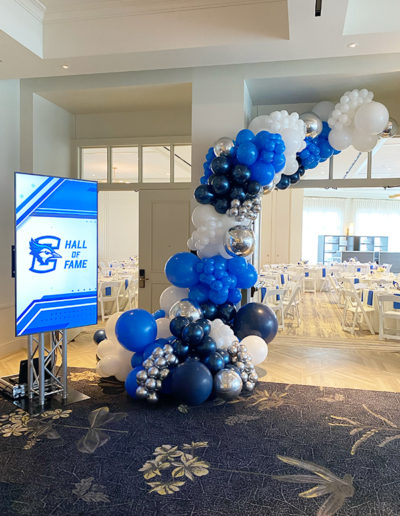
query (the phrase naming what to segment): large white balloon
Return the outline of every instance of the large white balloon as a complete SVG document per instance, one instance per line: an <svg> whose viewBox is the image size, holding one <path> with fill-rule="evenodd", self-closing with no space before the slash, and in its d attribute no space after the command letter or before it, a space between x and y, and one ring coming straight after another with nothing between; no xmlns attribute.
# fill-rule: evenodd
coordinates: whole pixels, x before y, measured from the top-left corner
<svg viewBox="0 0 400 516"><path fill-rule="evenodd" d="M313 112L323 121L328 121L328 120L331 115L331 114L335 107L334 103L330 101L322 101L318 103L312 108L312 112Z"/></svg>
<svg viewBox="0 0 400 516"><path fill-rule="evenodd" d="M247 352L250 356L254 365L259 364L265 360L268 354L268 347L265 341L261 337L253 335L249 335L243 339L240 343L246 346Z"/></svg>
<svg viewBox="0 0 400 516"><path fill-rule="evenodd" d="M96 351L96 355L101 359L105 357L106 356L112 356L116 354L121 346L117 343L114 341L110 339L103 339L105 340L101 341L97 347Z"/></svg>
<svg viewBox="0 0 400 516"><path fill-rule="evenodd" d="M370 134L378 134L385 129L389 119L389 113L386 107L381 103L373 101L359 107L355 114L354 121L355 128L361 133Z"/></svg>
<svg viewBox="0 0 400 516"><path fill-rule="evenodd" d="M96 368L97 372L101 377L105 377L114 376L118 372L120 365L120 361L117 355L113 356L109 355L110 356L106 356L99 361Z"/></svg>
<svg viewBox="0 0 400 516"><path fill-rule="evenodd" d="M187 298L188 294L188 288L181 288L174 286L170 286L161 293L160 300L160 308L165 311L166 314L168 314L172 306L178 301L182 299Z"/></svg>
<svg viewBox="0 0 400 516"><path fill-rule="evenodd" d="M368 152L372 150L377 143L379 137L375 134L366 134L354 129L352 139L352 144L357 151L364 152Z"/></svg>
<svg viewBox="0 0 400 516"><path fill-rule="evenodd" d="M172 335L170 331L170 322L169 318L160 318L156 320L157 328L157 339L162 338L167 338L171 336Z"/></svg>
<svg viewBox="0 0 400 516"><path fill-rule="evenodd" d="M115 333L115 326L118 319L123 312L115 312L117 313L112 314L108 319L105 326L105 331L107 338L115 342L115 343L119 343Z"/></svg>
<svg viewBox="0 0 400 516"><path fill-rule="evenodd" d="M351 129L347 127L344 127L340 129L336 127L330 131L328 138L330 145L335 149L340 151L344 150L350 146L352 142L353 133Z"/></svg>

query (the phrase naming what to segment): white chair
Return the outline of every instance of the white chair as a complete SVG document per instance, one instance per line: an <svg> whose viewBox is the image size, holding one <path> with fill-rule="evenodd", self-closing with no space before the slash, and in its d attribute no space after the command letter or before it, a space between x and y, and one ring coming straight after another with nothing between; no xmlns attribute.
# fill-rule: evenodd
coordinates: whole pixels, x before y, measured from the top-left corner
<svg viewBox="0 0 400 516"><path fill-rule="evenodd" d="M400 304L400 297L394 294L384 294L378 296L379 318L379 340L389 339L393 339L400 340L400 336L392 333L387 333L388 328L385 327L385 321L388 320L396 321L400 322L400 309L394 309L394 303ZM393 331L400 331L400 325L396 328L389 328Z"/></svg>
<svg viewBox="0 0 400 516"><path fill-rule="evenodd" d="M315 276L311 270L305 270L304 275L304 292L311 293L316 293L317 288L316 287L316 280Z"/></svg>
<svg viewBox="0 0 400 516"><path fill-rule="evenodd" d="M121 281L104 281L99 284L98 299L100 306L102 321L103 321L115 312L119 312L119 300L121 284ZM112 303L111 307L107 310L105 305L110 305L108 304Z"/></svg>
<svg viewBox="0 0 400 516"><path fill-rule="evenodd" d="M374 311L375 309L367 305L364 306L360 299L359 294L356 290L345 289L343 293L344 293L345 304L343 309L342 328L346 331L350 331L354 335L356 324L360 325L363 321L366 323L371 334L375 334L368 314ZM351 313L353 317L352 316L351 326L347 326L347 317L348 313Z"/></svg>
<svg viewBox="0 0 400 516"><path fill-rule="evenodd" d="M300 326L301 320L300 312L299 307L301 299L301 288L299 284L296 284L291 290L290 294L288 298L284 298L282 303L283 305L283 310L284 318L290 316L297 321L298 326Z"/></svg>
<svg viewBox="0 0 400 516"><path fill-rule="evenodd" d="M265 304L274 311L278 319L278 329L284 329L284 304L283 306L284 298L286 293L286 289L280 289L272 288L268 289L264 297L263 302Z"/></svg>

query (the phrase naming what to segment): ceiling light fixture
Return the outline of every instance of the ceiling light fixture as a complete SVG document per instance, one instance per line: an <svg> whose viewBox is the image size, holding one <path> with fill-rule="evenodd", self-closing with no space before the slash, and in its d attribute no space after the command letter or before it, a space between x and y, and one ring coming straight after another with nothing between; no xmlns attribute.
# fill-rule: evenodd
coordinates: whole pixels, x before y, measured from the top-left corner
<svg viewBox="0 0 400 516"><path fill-rule="evenodd" d="M350 48L354 48L358 46L358 43L354 42L352 42L348 44L347 47Z"/></svg>
<svg viewBox="0 0 400 516"><path fill-rule="evenodd" d="M62 67L61 68L65 70L69 69L69 65L68 64L64 64L60 66Z"/></svg>

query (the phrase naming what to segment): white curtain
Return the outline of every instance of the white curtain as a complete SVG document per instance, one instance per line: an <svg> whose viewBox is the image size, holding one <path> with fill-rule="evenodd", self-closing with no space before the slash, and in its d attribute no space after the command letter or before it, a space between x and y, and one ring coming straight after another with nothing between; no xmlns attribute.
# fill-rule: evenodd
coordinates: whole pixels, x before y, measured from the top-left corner
<svg viewBox="0 0 400 516"><path fill-rule="evenodd" d="M307 260L311 263L317 263L318 259L318 235L338 235L343 234L344 217L345 209L345 199L335 198L320 198L304 197L303 214L302 254L302 260Z"/></svg>
<svg viewBox="0 0 400 516"><path fill-rule="evenodd" d="M369 236L388 236L388 251L393 252L400 252L400 201L381 200L371 199L367 200L363 199L353 199L354 213L355 234Z"/></svg>

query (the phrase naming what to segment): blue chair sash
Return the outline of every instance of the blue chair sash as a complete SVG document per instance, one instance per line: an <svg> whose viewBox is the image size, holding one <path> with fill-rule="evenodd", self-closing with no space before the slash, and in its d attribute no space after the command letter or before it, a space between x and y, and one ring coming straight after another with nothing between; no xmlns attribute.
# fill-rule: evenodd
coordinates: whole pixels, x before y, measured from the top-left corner
<svg viewBox="0 0 400 516"><path fill-rule="evenodd" d="M105 296L111 296L111 287L105 287Z"/></svg>

